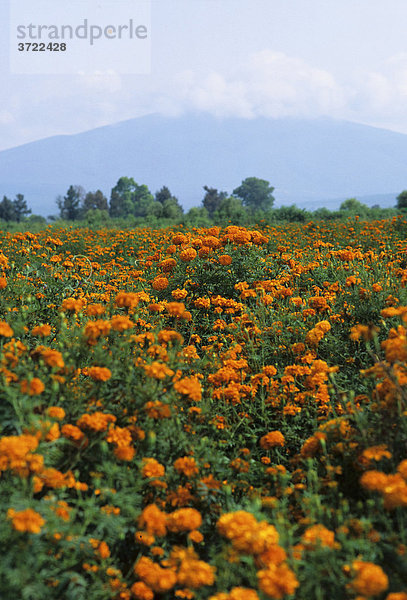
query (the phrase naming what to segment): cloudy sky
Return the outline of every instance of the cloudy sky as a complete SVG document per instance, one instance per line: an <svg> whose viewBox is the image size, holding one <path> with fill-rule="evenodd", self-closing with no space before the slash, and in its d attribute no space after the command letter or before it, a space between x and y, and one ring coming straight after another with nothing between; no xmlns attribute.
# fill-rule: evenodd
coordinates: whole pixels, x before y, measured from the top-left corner
<svg viewBox="0 0 407 600"><path fill-rule="evenodd" d="M407 0L259 0L151 0L151 68L148 74L125 74L120 61L106 69L98 65L97 71L74 74L17 74L10 69L10 45L16 43L10 32L12 3L20 0L0 0L0 150L52 135L74 133L153 112L175 117L190 111L205 111L220 116L257 117L308 117L329 116L363 123L407 133ZM58 5L67 5L66 0L41 0L57 11ZM119 0L127 3L130 16L137 0ZM85 3L105 0L75 0Z"/></svg>

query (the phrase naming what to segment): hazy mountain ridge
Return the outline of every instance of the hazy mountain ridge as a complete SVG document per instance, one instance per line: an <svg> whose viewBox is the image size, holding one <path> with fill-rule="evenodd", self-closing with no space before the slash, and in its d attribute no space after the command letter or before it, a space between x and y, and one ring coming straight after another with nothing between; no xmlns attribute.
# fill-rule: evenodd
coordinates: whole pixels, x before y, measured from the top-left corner
<svg viewBox="0 0 407 600"><path fill-rule="evenodd" d="M33 212L46 215L57 212L55 201L56 195L65 193L70 184L80 184L87 190L102 189L107 196L121 175L133 177L139 183L146 183L153 193L165 184L186 208L200 204L204 194L203 186L208 185L231 193L245 177L254 176L266 179L275 187L276 205L295 203L299 206L314 209L320 206L336 209L344 198L355 197L369 204L394 205L396 195L407 186L407 135L354 123L323 118L314 120L298 119L219 119L205 115L189 115L176 118L150 115L72 135L58 135L0 152L0 194L12 197L22 192Z"/></svg>

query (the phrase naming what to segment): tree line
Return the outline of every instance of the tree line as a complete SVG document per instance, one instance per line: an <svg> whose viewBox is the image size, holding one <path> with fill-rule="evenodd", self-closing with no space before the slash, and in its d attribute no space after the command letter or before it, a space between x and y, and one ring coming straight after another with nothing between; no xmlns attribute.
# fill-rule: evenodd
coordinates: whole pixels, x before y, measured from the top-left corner
<svg viewBox="0 0 407 600"><path fill-rule="evenodd" d="M109 200L101 190L86 192L81 185L70 185L65 195L57 196L56 203L60 214L48 218L51 220L61 219L68 221L86 220L90 223L102 222L111 219L124 219L131 223L146 221L152 223L162 220L175 223L184 222L191 225L204 226L211 223L231 222L241 224L263 220L267 222L279 220L286 221L305 221L312 218L331 219L352 215L363 217L385 216L396 209L381 209L377 206L371 208L354 198L348 199L342 203L338 211L332 211L323 207L311 212L293 205L273 208L275 200L273 195L274 189L267 180L248 176L231 194L206 185L203 187L204 193L200 206L192 207L186 214L179 201L165 185L153 195L146 184L139 184L131 177L121 177L111 191ZM19 222L25 220L31 212L22 194L17 194L14 201L5 196L0 203L0 219L7 222ZM397 197L397 210L407 211L407 190L403 190ZM31 215L30 220L44 218Z"/></svg>

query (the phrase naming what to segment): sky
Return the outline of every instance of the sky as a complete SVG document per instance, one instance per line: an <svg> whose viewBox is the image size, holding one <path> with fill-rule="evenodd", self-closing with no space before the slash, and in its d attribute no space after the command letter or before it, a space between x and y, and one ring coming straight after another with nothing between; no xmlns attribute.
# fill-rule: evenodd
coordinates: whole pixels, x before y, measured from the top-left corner
<svg viewBox="0 0 407 600"><path fill-rule="evenodd" d="M0 0L0 150L59 134L72 134L154 112L173 117L193 112L207 112L222 117L327 117L350 120L407 134L407 0L313 0L150 0L151 12L148 28L151 60L144 73L127 73L136 59L129 51L122 57L110 57L110 64L98 63L93 71L89 57L94 48L86 47L86 69L79 72L43 74L35 72L17 73L10 64L11 48L16 42L12 29L12 14L25 0ZM138 0L47 0L29 0L32 6L48 4L54 15L65 10L67 5L118 2L131 15Z"/></svg>

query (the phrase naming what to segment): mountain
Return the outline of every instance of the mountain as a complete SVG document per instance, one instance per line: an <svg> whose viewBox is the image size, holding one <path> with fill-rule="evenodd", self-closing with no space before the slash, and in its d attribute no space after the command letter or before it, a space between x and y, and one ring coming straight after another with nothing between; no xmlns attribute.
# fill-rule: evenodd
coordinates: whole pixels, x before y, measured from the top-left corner
<svg viewBox="0 0 407 600"><path fill-rule="evenodd" d="M310 120L290 118L278 119L218 119L209 115L195 114L172 118L152 114L77 134L51 137L0 152L0 196L23 193L34 213L46 215L57 213L55 199L58 194L64 195L70 184L81 184L87 191L101 188L107 196L121 176L134 177L137 183L146 183L153 193L165 184L186 208L199 205L204 195L203 186L208 185L230 193L249 175L268 180L275 188L276 205L295 203L313 209L323 205L335 209L344 198L355 197L362 201L364 197L383 198L383 203L372 200L371 204L394 205L397 194L407 187L407 135L351 122L323 118Z"/></svg>

